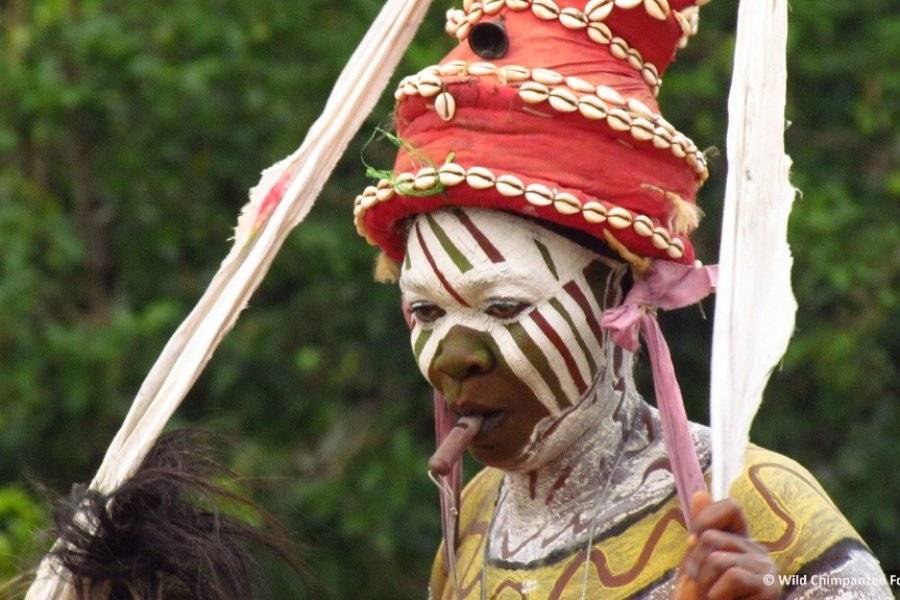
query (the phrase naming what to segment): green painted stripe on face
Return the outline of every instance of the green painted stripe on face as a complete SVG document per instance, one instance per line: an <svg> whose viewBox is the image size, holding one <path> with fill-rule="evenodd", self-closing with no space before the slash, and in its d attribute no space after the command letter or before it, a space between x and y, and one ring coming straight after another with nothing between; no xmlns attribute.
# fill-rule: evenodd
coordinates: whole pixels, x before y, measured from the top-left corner
<svg viewBox="0 0 900 600"><path fill-rule="evenodd" d="M580 348L582 351L589 365L591 378L597 373L597 366L592 355L574 322L570 314L562 303L556 298L552 298L549 303L566 322L572 331Z"/></svg>
<svg viewBox="0 0 900 600"><path fill-rule="evenodd" d="M432 335L434 330L430 329L426 330L422 329L419 334L415 340L413 346L413 351L417 364L425 345Z"/></svg>
<svg viewBox="0 0 900 600"><path fill-rule="evenodd" d="M587 284L597 304L601 311L609 308L605 299L607 282L612 272L609 267L599 260L594 260L584 268L582 272L585 278Z"/></svg>
<svg viewBox="0 0 900 600"><path fill-rule="evenodd" d="M436 222L430 214L426 214L426 218L433 233L446 253L460 271L464 273L473 268L471 263L459 249L455 246L441 226Z"/></svg>
<svg viewBox="0 0 900 600"><path fill-rule="evenodd" d="M505 326L519 348L547 385L553 394L560 409L568 407L572 404L563 392L560 382L550 364L547 358L536 343L521 324L514 322Z"/></svg>
<svg viewBox="0 0 900 600"><path fill-rule="evenodd" d="M405 254L403 264L403 269L408 271L411 267L411 263L410 252L407 251Z"/></svg>
<svg viewBox="0 0 900 600"><path fill-rule="evenodd" d="M559 281L559 275L548 248L543 243L536 239L533 240L537 247L548 269L556 280Z"/></svg>

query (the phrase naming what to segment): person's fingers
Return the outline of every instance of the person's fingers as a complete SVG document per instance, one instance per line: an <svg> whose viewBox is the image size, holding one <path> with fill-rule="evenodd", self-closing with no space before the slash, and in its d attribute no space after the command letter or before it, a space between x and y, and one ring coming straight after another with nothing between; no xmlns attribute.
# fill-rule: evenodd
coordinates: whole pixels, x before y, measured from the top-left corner
<svg viewBox="0 0 900 600"><path fill-rule="evenodd" d="M689 509L692 517L696 515L712 503L712 498L708 491L704 490L699 490L692 495L689 502Z"/></svg>
<svg viewBox="0 0 900 600"><path fill-rule="evenodd" d="M682 563L684 569L691 577L696 578L705 559L712 551L724 551L740 553L756 553L760 551L755 543L742 536L718 530L706 530L697 537L693 546L686 555Z"/></svg>
<svg viewBox="0 0 900 600"><path fill-rule="evenodd" d="M712 501L711 495L705 490L699 490L692 495L689 501L690 521L709 505ZM688 540L688 550L690 550L695 544L697 540L693 532L693 528L692 526Z"/></svg>
<svg viewBox="0 0 900 600"><path fill-rule="evenodd" d="M695 578L701 591L709 591L726 572L733 568L742 567L741 560L743 556L741 553L722 551L714 551L707 554L700 565Z"/></svg>
<svg viewBox="0 0 900 600"><path fill-rule="evenodd" d="M704 530L715 529L738 534L746 534L746 523L739 505L731 497L723 500L709 504L698 511L692 519L691 529L693 534L699 536Z"/></svg>

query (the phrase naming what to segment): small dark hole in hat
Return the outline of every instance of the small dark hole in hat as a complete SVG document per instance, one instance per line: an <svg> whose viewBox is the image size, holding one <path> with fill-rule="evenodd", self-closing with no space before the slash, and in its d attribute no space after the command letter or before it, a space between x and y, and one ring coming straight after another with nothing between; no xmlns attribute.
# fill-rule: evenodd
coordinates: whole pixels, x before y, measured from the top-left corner
<svg viewBox="0 0 900 600"><path fill-rule="evenodd" d="M500 22L494 21L480 23L474 26L470 32L468 38L469 45L473 52L479 56L486 59L496 59L504 57L509 49L509 39L504 25Z"/></svg>

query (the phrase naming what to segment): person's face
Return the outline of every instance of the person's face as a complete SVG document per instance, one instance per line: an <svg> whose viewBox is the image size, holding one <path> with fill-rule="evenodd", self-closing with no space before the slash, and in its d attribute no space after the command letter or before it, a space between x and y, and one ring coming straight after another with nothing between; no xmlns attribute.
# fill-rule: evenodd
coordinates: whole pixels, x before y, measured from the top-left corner
<svg viewBox="0 0 900 600"><path fill-rule="evenodd" d="M485 423L469 449L484 464L504 468L514 467L533 457L544 445L549 445L560 420L585 397L603 364L604 336L599 327L600 313L614 302L625 266L600 256L531 221L501 212L475 209L445 209L416 217L411 226L399 282L404 300L413 317L411 336L413 351L421 372L444 397L452 411L459 415L483 415Z"/></svg>

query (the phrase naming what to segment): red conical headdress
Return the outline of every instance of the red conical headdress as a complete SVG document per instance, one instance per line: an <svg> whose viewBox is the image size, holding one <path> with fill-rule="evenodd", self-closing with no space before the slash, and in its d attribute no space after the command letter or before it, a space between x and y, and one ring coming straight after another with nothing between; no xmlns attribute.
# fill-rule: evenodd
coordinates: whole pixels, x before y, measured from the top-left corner
<svg viewBox="0 0 900 600"><path fill-rule="evenodd" d="M479 207L513 211L580 230L608 242L627 257L661 258L689 264L695 257L688 236L700 220L693 198L707 175L705 158L695 145L661 116L654 96L678 45L695 29L697 6L684 0L617 0L487 0L449 11L447 29L463 41L438 64L402 80L397 90L396 130L403 143L394 167L394 176L366 189L356 200L355 214L358 231L395 261L402 259L405 242L401 223L407 216L447 205Z"/></svg>

